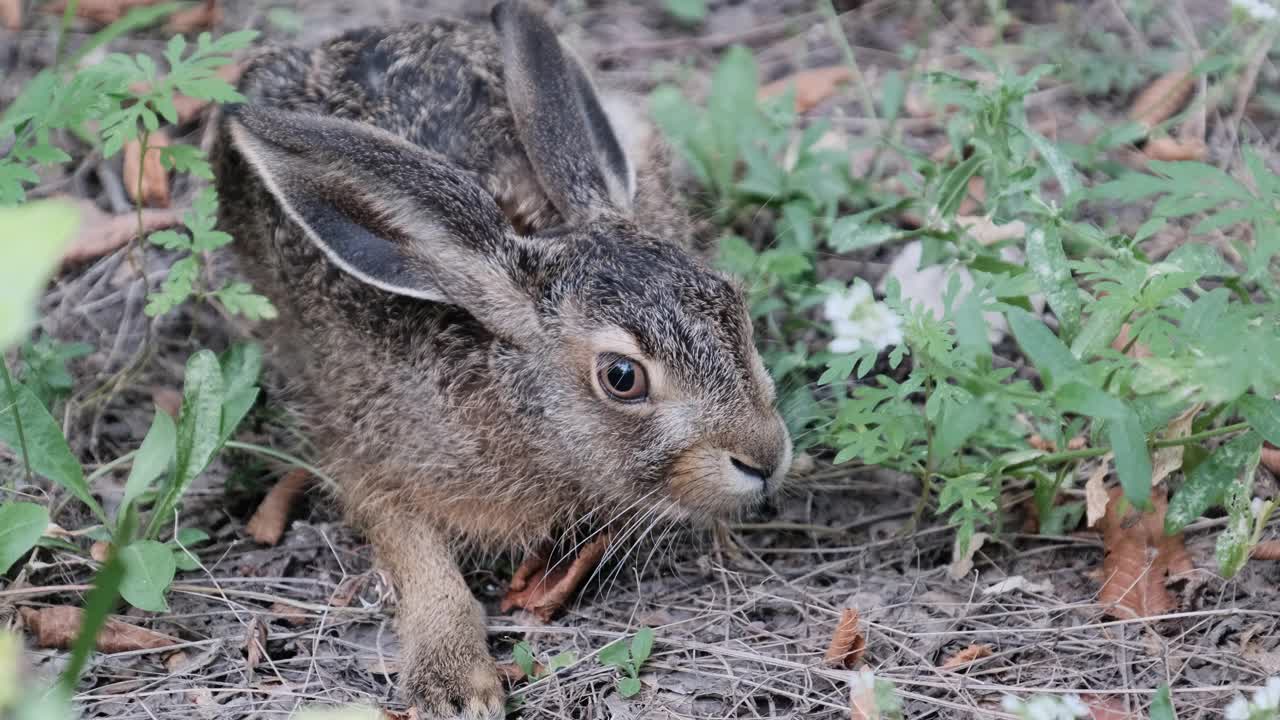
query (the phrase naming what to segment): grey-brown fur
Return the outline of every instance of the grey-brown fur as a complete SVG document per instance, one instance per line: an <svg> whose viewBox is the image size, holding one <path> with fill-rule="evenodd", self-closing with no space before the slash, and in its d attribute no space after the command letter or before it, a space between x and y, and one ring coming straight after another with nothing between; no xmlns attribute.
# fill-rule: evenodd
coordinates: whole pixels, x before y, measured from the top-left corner
<svg viewBox="0 0 1280 720"><path fill-rule="evenodd" d="M515 2L500 8L503 43L493 28L444 22L350 33L315 50L273 49L254 59L240 86L249 103L226 114L215 155L223 228L234 234L246 271L279 308L277 360L287 368L298 410L308 424L350 517L365 530L399 584L407 658L403 689L426 717L500 717L502 692L484 641L480 613L451 557L458 547L511 548L556 538L570 528L598 528L660 513L668 519L703 519L733 512L777 487L790 459L789 440L773 405L773 388L752 345L750 322L740 290L689 253L690 228L667 187L665 149L650 139L629 148L625 165L603 140L625 146L594 103L590 81L572 56L529 57L561 51L540 19ZM595 375L600 357L635 356L650 373L651 399L628 406L606 396ZM728 458L765 470L767 484L757 489ZM529 67L562 68L566 78L521 74ZM547 87L570 93L559 110L546 97ZM524 98L513 111L507 100L511 86ZM634 193L623 169L634 168Z"/></svg>

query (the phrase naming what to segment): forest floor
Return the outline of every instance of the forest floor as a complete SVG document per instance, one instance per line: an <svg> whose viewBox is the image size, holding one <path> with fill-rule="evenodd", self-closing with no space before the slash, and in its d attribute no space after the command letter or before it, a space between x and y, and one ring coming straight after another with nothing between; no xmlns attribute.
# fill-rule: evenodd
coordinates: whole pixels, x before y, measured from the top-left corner
<svg viewBox="0 0 1280 720"><path fill-rule="evenodd" d="M574 662L541 680L513 684L523 718L848 718L851 671L821 662L843 608L857 609L866 639L865 666L898 687L908 718L1010 717L999 708L1004 695L1080 693L1101 718L1142 718L1158 687L1168 683L1180 718L1217 717L1230 697L1280 671L1280 564L1254 562L1229 582L1214 572L1213 542L1223 520L1205 519L1188 528L1187 547L1198 570L1175 583L1176 611L1155 618L1112 619L1097 601L1104 550L1096 532L1045 537L1017 524L1027 492L1003 498L1015 521L979 549L968 572L951 575L954 531L930 518L910 524L921 491L915 478L855 465L833 467L817 452L814 470L794 480L776 518L732 523L724 533L666 538L659 550L606 573L550 624L497 610L517 558L479 560L468 567L470 583L487 607L493 655L506 663L522 638L542 661L568 650ZM222 456L186 498L184 522L213 536L198 552L203 568L179 574L165 614L130 613L130 620L182 639L176 648L97 654L76 699L88 718L282 718L305 705L362 702L402 710L396 687L395 597L366 543L345 526L319 490L298 506L280 544L259 546L246 535L245 524L282 468L232 450ZM146 431L153 407L179 390L185 357L196 347L224 348L232 339L253 337L254 327L202 305L152 320L144 316L142 286L125 250L63 271L43 301L42 331L64 342L88 342L95 350L72 364L76 384L63 416L73 447L91 467L133 448ZM703 23L681 27L655 2L558 2L551 19L592 64L602 85L645 91L662 82L679 82L694 97L704 93L718 57L734 42L753 49L764 82L844 61L827 23L808 0L713 1ZM971 72L958 48L996 42L982 3L902 3L873 0L842 5L841 23L872 93L885 73L908 66L901 49L911 42L938 66ZM358 3L307 0L282 17L266 0L227 0L217 31L258 28L266 41L312 44L348 28L450 15L485 21L489 3L469 0L376 0ZM1147 68L1110 66L1118 88L1090 94L1067 82L1049 82L1032 97L1034 113L1064 137L1081 137L1126 114L1133 92L1159 74ZM73 554L44 549L0 595L0 623L19 608L81 603L93 565ZM56 18L38 14L18 33L0 30L1 105L52 58ZM119 163L88 154L69 176L48 178L43 189L84 196L117 213L129 210L121 191ZM624 699L615 688L617 673L594 658L602 646L645 625L657 638L638 696ZM305 444L269 395L282 379L268 371L265 406L255 411L241 439L305 454ZM1091 31L1111 32L1124 47L1171 47L1166 38L1137 36L1117 2L1079 2ZM863 143L877 131L852 86L810 111ZM1033 30L1055 29L1054 2L1010 2L1016 21L1003 40L1026 43ZM936 119L911 116L902 122L903 142L927 149L946 137ZM66 662L66 651L32 647L27 656L39 674L52 676ZM117 40L110 49L157 53L165 36L157 30ZM1185 3L1190 27L1225 21L1220 3ZM879 253L860 258L857 272L875 283L893 257ZM944 668L949 658L975 644L991 650L971 663ZM152 252L145 271L160 278L169 260ZM1279 112L1273 108L1258 121L1274 139ZM946 18L922 31L924 5ZM1062 26L1056 38L1070 48L1077 26ZM194 188L175 186L175 206L189 202ZM1228 142L1210 119L1209 143ZM186 141L208 141L201 126Z"/></svg>

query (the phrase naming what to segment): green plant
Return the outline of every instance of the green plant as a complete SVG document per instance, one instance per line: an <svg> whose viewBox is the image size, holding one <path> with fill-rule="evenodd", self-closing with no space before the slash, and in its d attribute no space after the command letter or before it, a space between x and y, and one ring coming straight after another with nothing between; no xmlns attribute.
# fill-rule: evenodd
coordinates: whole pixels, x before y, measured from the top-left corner
<svg viewBox="0 0 1280 720"><path fill-rule="evenodd" d="M577 654L571 651L565 651L549 658L545 665L538 662L531 646L526 641L522 641L513 646L513 660L517 666L528 679L539 680L569 666L577 663Z"/></svg>
<svg viewBox="0 0 1280 720"><path fill-rule="evenodd" d="M602 664L615 668L624 675L617 682L618 693L626 699L638 694L642 688L639 676L640 669L650 656L654 640L654 633L652 628L642 628L627 642L626 638L621 638L602 649L597 657Z"/></svg>
<svg viewBox="0 0 1280 720"><path fill-rule="evenodd" d="M1280 441L1280 315L1274 270L1280 246L1280 180L1246 147L1239 178L1204 163L1151 163L1151 173L1121 171L1102 160L1105 151L1133 139L1132 127L1104 133L1088 147L1062 145L1046 138L1027 123L1025 100L1054 68L1046 65L1018 73L977 51L965 51L972 65L993 79L982 82L947 72L923 76L937 106L954 108L946 127L950 153L939 161L881 140L912 163L897 179L906 197L886 197L848 177L847 155L816 149L828 128L819 121L797 132L788 100L752 111L756 74L748 52L739 48L729 51L717 70L705 109L695 106L670 87L656 90L651 102L658 122L708 191L713 216L726 225L719 262L747 280L766 361L780 384L781 403L800 445L826 445L838 464L856 459L917 475L923 486L921 510L935 501L957 529L959 553L980 527L999 528L1001 491L1007 482L1030 484L1042 533L1069 532L1083 515L1081 503L1060 503L1087 459L1108 458L1129 502L1147 507L1157 451L1181 447L1166 529L1174 533L1216 505L1227 508L1232 519L1218 550L1222 573L1233 575L1257 541L1271 507L1253 509L1251 479L1262 441ZM920 241L921 266L942 266L949 276L938 313L889 279L884 304L902 318L903 341L883 356L874 342L844 353L804 338L837 332L814 317L814 309L845 289L818 274L818 258L825 252L845 253L910 239ZM1148 221L1131 234L1097 225L1109 203L1153 200ZM776 216L775 238L762 249L733 232L736 217L764 210ZM1189 224L1193 239L1158 261L1145 255L1140 244L1172 223ZM961 201L974 178L985 186L984 218L960 216ZM1017 355L992 344L988 319L999 315L1018 344ZM1211 234L1232 236L1240 263L1231 264L1211 245L1195 238ZM1027 445L1032 433L1059 449L1080 435L1088 447L1047 451ZM922 227L903 231L891 222L904 209L925 219ZM1214 55L1200 65L1203 72L1233 64ZM1190 412L1190 430L1177 433L1170 422ZM1053 320L1036 310L1032 298L1043 297ZM883 360L896 374L873 372Z"/></svg>

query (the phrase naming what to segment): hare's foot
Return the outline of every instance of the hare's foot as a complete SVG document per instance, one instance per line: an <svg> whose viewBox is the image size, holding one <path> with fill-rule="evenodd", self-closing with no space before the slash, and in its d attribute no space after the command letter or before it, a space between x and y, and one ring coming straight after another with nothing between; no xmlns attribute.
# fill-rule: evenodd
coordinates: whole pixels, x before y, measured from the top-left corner
<svg viewBox="0 0 1280 720"><path fill-rule="evenodd" d="M429 654L417 659L403 671L402 688L407 700L417 709L419 720L498 720L504 717L505 692L494 661L488 654L487 648L479 647L456 655L457 648Z"/></svg>

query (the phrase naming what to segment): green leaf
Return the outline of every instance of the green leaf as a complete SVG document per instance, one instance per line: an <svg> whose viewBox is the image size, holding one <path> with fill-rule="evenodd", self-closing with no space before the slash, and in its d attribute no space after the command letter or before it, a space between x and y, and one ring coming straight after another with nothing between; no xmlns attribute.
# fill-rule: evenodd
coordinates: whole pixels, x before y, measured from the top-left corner
<svg viewBox="0 0 1280 720"><path fill-rule="evenodd" d="M984 158L979 154L975 154L968 159L959 164L950 170L941 183L937 205L938 214L944 218L949 218L954 216L967 191L969 180L975 175L982 165Z"/></svg>
<svg viewBox="0 0 1280 720"><path fill-rule="evenodd" d="M53 481L66 489L83 502L101 519L105 517L100 506L92 496L84 476L82 467L68 445L58 424L32 392L25 385L15 384L14 388L17 399L16 408L21 419L27 448L30 453L29 461L33 471ZM22 452L12 407L0 394L0 440L6 444L21 458Z"/></svg>
<svg viewBox="0 0 1280 720"><path fill-rule="evenodd" d="M1058 317L1063 339L1068 342L1078 334L1080 328L1082 309L1078 287L1071 274L1067 257L1064 251L1058 230L1052 226L1047 229L1033 228L1026 237L1027 262L1050 306Z"/></svg>
<svg viewBox="0 0 1280 720"><path fill-rule="evenodd" d="M75 691L88 660L96 645L96 639L115 605L126 572L121 553L112 547L105 563L94 578L92 588L85 599L80 628L72 647L70 660L60 676L58 684L60 690L69 697Z"/></svg>
<svg viewBox="0 0 1280 720"><path fill-rule="evenodd" d="M1219 534L1215 545L1215 557L1218 563L1220 574L1225 578L1230 579L1236 575L1248 559L1252 543L1254 519L1248 498L1252 483L1233 484L1228 490L1229 498L1227 502L1228 510L1227 524Z"/></svg>
<svg viewBox="0 0 1280 720"><path fill-rule="evenodd" d="M624 639L620 639L604 647L597 656L600 663L620 669L625 669L631 665L629 649Z"/></svg>
<svg viewBox="0 0 1280 720"><path fill-rule="evenodd" d="M1256 432L1273 445L1280 446L1280 400L1262 398L1255 395L1245 395L1237 402L1242 415Z"/></svg>
<svg viewBox="0 0 1280 720"><path fill-rule="evenodd" d="M848 252L880 245L895 239L902 233L899 229L883 224L869 223L858 216L839 218L833 223L827 243L837 252Z"/></svg>
<svg viewBox="0 0 1280 720"><path fill-rule="evenodd" d="M124 512L136 498L149 489L151 485L172 463L176 456L177 430L172 418L165 412L156 407L153 422L134 458L132 468L124 489L120 513ZM119 538L124 543L130 539Z"/></svg>
<svg viewBox="0 0 1280 720"><path fill-rule="evenodd" d="M642 688L640 680L634 677L627 677L619 679L617 686L620 695L624 698L629 698L639 694Z"/></svg>
<svg viewBox="0 0 1280 720"><path fill-rule="evenodd" d="M706 0L665 0L666 9L675 18L683 23L690 24L696 24L701 22L705 19L707 12Z"/></svg>
<svg viewBox="0 0 1280 720"><path fill-rule="evenodd" d="M535 672L536 662L528 643L523 641L516 644L513 648L513 659L515 663L521 670L527 678L535 678Z"/></svg>
<svg viewBox="0 0 1280 720"><path fill-rule="evenodd" d="M638 669L649 657L654 641L654 631L650 628L644 627L637 632L631 641L630 652L632 661Z"/></svg>
<svg viewBox="0 0 1280 720"><path fill-rule="evenodd" d="M1255 467L1259 460L1262 438L1257 432L1249 431L1238 436L1220 447L1191 471L1184 484L1170 501L1165 522L1165 533L1172 534L1181 531L1185 526L1200 518L1206 510L1221 503L1228 488L1241 474L1245 469Z"/></svg>
<svg viewBox="0 0 1280 720"><path fill-rule="evenodd" d="M1012 308L1005 312L1011 328L1021 348L1040 373L1047 387L1064 384L1074 377L1083 373L1083 369L1080 363L1061 340L1038 318L1020 309Z"/></svg>
<svg viewBox="0 0 1280 720"><path fill-rule="evenodd" d="M967 440L990 420L991 414L986 404L979 399L975 398L967 402L947 402L936 425L936 433L934 437L934 456L940 462L945 460L962 447Z"/></svg>
<svg viewBox="0 0 1280 720"><path fill-rule="evenodd" d="M1188 241L1173 251L1162 263L1174 265L1184 272L1189 272L1201 277L1209 276L1216 277L1232 277L1236 275L1234 270L1213 247L1207 244L1192 241Z"/></svg>
<svg viewBox="0 0 1280 720"><path fill-rule="evenodd" d="M0 209L0 246L0 351L27 333L31 325L35 303L50 275L57 266L67 245L74 235L80 223L79 212L73 204L60 200L44 200L13 208Z"/></svg>
<svg viewBox="0 0 1280 720"><path fill-rule="evenodd" d="M254 293L249 285L243 282L234 282L216 291L214 295L230 313L244 316L248 319L253 321L273 319L277 317L277 311L271 302L264 296Z"/></svg>
<svg viewBox="0 0 1280 720"><path fill-rule="evenodd" d="M1081 188L1080 180L1071 162L1056 145L1034 130L1024 125L1015 126L1030 140L1031 144L1046 162L1057 180L1063 195L1069 197Z"/></svg>
<svg viewBox="0 0 1280 720"><path fill-rule="evenodd" d="M559 670L570 666L577 662L577 655L572 651L564 651L550 658L547 667L548 672L553 673Z"/></svg>
<svg viewBox="0 0 1280 720"><path fill-rule="evenodd" d="M222 418L224 402L222 372L215 355L210 350L202 350L191 356L186 366L183 401L177 431L177 449L175 469L153 511L146 537L154 537L162 524L171 522L171 513L192 481L206 467L222 444Z"/></svg>
<svg viewBox="0 0 1280 720"><path fill-rule="evenodd" d="M1163 684L1158 689L1154 700L1149 710L1149 720L1177 720L1171 698L1170 688L1168 684Z"/></svg>
<svg viewBox="0 0 1280 720"><path fill-rule="evenodd" d="M1071 343L1071 352L1074 357L1081 359L1090 358L1113 342L1130 313L1130 308L1117 304L1103 304L1095 302L1090 315Z"/></svg>
<svg viewBox="0 0 1280 720"><path fill-rule="evenodd" d="M50 519L47 509L34 503L18 502L10 502L0 506L0 576L4 575L16 561L33 548L48 526Z"/></svg>
<svg viewBox="0 0 1280 720"><path fill-rule="evenodd" d="M176 567L172 552L165 544L150 540L141 540L130 544L121 551L121 557L126 571L120 587L120 594L130 604L140 609L153 612L162 612L168 609L164 596L176 573Z"/></svg>
<svg viewBox="0 0 1280 720"><path fill-rule="evenodd" d="M1126 499L1137 507L1144 508L1149 506L1153 468L1151 457L1141 423L1136 413L1126 406L1125 411L1121 416L1107 421L1107 429L1108 439L1114 453L1117 472Z"/></svg>

